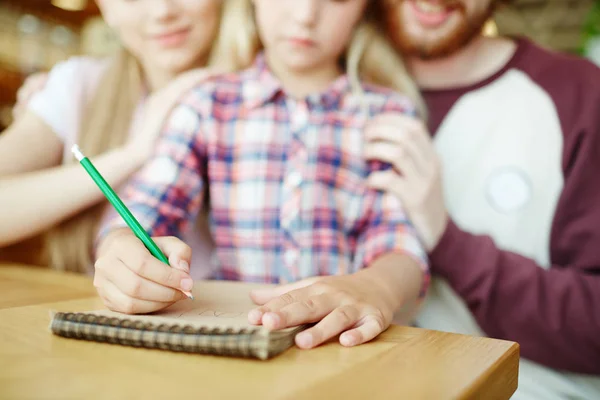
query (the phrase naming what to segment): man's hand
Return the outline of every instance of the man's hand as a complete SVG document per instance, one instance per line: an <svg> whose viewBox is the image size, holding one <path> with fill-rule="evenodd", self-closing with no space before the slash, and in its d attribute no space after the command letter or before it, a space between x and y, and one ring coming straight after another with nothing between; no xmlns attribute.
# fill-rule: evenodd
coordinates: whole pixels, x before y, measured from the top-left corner
<svg viewBox="0 0 600 400"><path fill-rule="evenodd" d="M428 251L433 250L439 241L445 230L448 222L448 217L444 202L442 182L442 166L426 127L421 121L409 116L387 114L375 118L369 125L366 130L367 143L365 151L365 157L370 160L377 160L391 164L394 168L390 170L373 172L369 178L368 183L370 187L392 193L400 199Z"/></svg>

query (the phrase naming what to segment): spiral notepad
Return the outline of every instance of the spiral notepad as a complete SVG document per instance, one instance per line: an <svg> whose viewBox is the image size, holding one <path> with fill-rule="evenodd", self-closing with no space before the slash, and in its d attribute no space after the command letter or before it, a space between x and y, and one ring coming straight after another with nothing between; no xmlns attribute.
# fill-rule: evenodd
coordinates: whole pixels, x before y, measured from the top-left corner
<svg viewBox="0 0 600 400"><path fill-rule="evenodd" d="M194 289L195 300L183 300L160 312L149 315L127 315L104 310L79 313L54 313L51 324L51 329L54 334L68 338L152 349L158 349L182 352L265 359L278 355L293 345L295 335L306 327L304 326L271 332L262 327L252 326L247 323L247 312L254 306L250 300L248 293L255 285L233 282L210 282L199 282Z"/></svg>

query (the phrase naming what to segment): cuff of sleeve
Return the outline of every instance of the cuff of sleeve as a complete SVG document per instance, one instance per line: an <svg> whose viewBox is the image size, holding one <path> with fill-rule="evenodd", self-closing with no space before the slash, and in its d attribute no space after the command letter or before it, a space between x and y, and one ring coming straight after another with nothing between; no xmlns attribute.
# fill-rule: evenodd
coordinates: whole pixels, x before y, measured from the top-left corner
<svg viewBox="0 0 600 400"><path fill-rule="evenodd" d="M455 268L462 268L457 261L461 259L461 253L463 252L462 245L466 240L465 235L468 235L458 227L452 219L449 219L446 229L436 247L430 252L429 257L431 264L434 273L439 274L444 277L446 277L453 274Z"/></svg>
<svg viewBox="0 0 600 400"><path fill-rule="evenodd" d="M101 242L105 239L108 234L117 229L124 228L128 227L124 221L120 218L116 218L103 224L98 231L94 243L94 258L98 258L96 253L99 246Z"/></svg>
<svg viewBox="0 0 600 400"><path fill-rule="evenodd" d="M401 238L396 237L394 242L395 246L389 246L389 235L380 235L380 236L370 239L365 254L363 262L363 268L367 268L378 258L386 254L393 253L406 255L413 259L418 265L423 273L422 283L419 294L419 300L425 297L430 283L430 265L426 254L420 242L416 236L409 239L405 237Z"/></svg>

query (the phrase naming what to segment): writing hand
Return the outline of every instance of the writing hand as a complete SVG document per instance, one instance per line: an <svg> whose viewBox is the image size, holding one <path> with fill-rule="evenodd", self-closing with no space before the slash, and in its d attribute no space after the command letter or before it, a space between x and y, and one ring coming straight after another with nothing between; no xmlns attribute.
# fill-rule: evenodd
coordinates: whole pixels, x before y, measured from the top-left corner
<svg viewBox="0 0 600 400"><path fill-rule="evenodd" d="M147 313L163 309L186 297L180 290L191 290L193 283L189 273L189 261L191 257L191 249L178 239L170 237L162 237L153 239L169 259L169 262L173 267L167 265L152 256L140 240L128 229L123 229L109 234L104 240L99 249L99 257L95 264L94 284L105 305L111 310L129 314Z"/></svg>

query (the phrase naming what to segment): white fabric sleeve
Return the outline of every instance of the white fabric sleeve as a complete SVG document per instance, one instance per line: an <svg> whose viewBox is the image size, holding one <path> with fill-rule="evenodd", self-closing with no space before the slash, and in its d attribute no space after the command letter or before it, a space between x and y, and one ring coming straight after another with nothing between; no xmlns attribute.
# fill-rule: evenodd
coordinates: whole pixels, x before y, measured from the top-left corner
<svg viewBox="0 0 600 400"><path fill-rule="evenodd" d="M97 64L97 60L89 59L82 57L74 57L57 64L49 71L47 82L41 91L33 95L27 107L41 118L64 141L75 136L79 128L78 123L85 106L86 101L83 97L86 79L97 79L93 64Z"/></svg>

